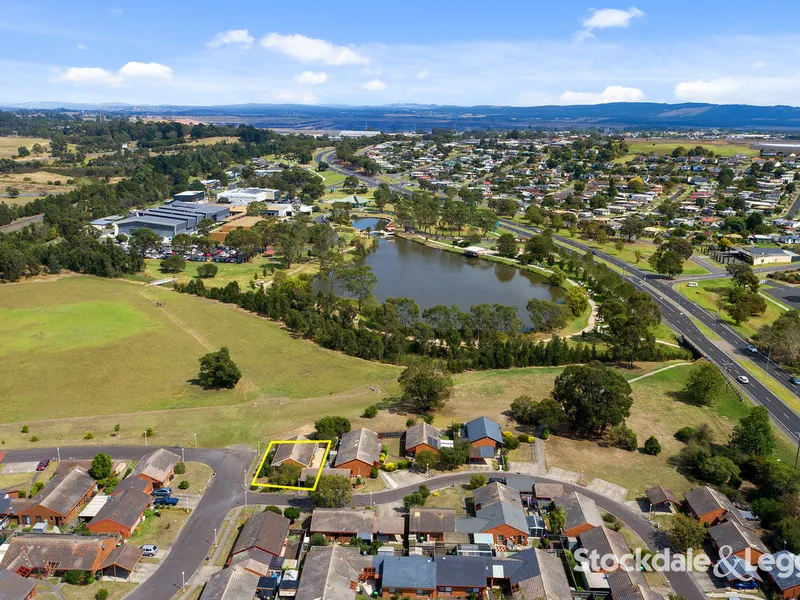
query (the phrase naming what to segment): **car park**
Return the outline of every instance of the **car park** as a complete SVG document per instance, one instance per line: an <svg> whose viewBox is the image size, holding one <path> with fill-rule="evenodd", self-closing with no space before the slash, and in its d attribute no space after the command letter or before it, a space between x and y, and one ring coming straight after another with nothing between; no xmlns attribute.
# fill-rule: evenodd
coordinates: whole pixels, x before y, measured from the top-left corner
<svg viewBox="0 0 800 600"><path fill-rule="evenodd" d="M158 551L158 547L152 544L142 545L141 548L143 551L143 556L148 557L152 557L156 555Z"/></svg>
<svg viewBox="0 0 800 600"><path fill-rule="evenodd" d="M737 376L736 380L743 384L748 384L749 382L749 378L743 375L739 375L741 376Z"/></svg>

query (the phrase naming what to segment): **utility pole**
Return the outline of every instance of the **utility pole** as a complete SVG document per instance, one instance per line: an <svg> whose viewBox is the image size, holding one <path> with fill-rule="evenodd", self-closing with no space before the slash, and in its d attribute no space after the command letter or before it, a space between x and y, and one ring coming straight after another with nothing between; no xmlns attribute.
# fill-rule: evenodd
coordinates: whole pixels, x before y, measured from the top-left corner
<svg viewBox="0 0 800 600"><path fill-rule="evenodd" d="M197 438L197 434L196 432L192 435L194 435L194 440L196 449L198 446Z"/></svg>
<svg viewBox="0 0 800 600"><path fill-rule="evenodd" d="M795 465L795 469L797 469L798 465L798 458L800 458L800 432L795 432L795 434L798 440L798 449L796 454Z"/></svg>
<svg viewBox="0 0 800 600"><path fill-rule="evenodd" d="M60 448L56 448L57 452L57 461L61 462L60 461Z"/></svg>
<svg viewBox="0 0 800 600"><path fill-rule="evenodd" d="M771 353L772 343L768 348L768 353L767 360L764 371L764 379L762 380L766 381L770 361L771 357Z"/></svg>
<svg viewBox="0 0 800 600"><path fill-rule="evenodd" d="M145 430L144 433L145 440L145 444L146 446L148 445L147 434L147 430Z"/></svg>

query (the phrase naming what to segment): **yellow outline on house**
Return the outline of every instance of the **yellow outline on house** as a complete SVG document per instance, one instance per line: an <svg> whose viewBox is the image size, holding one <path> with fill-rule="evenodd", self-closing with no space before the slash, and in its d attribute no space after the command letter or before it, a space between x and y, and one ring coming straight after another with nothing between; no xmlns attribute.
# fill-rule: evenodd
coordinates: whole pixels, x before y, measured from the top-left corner
<svg viewBox="0 0 800 600"><path fill-rule="evenodd" d="M256 471L251 482L251 486L257 487L281 489L310 492L316 490L318 483L332 444L331 440L275 440L270 442ZM284 486L280 485L259 483L256 481L261 470L274 445L280 444L325 444L325 449L324 454L314 481L314 487L290 486Z"/></svg>

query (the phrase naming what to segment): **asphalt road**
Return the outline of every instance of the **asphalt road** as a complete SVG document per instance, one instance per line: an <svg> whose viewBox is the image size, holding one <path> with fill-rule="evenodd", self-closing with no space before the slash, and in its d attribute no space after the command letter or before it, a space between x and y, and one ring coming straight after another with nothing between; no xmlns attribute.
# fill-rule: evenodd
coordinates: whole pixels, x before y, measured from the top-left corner
<svg viewBox="0 0 800 600"><path fill-rule="evenodd" d="M767 287L761 287L763 292L770 295L778 300L794 309L800 309L800 287L793 286L782 283L775 280L769 280ZM797 268L796 263L792 268Z"/></svg>
<svg viewBox="0 0 800 600"><path fill-rule="evenodd" d="M709 340L688 316L693 317L710 329L735 349L736 358L751 362L753 375L766 367L768 358L761 353L753 354L746 351L747 341L725 324L717 321L716 317L688 300L672 288L672 283L645 272L617 258L597 251L579 242L554 236L559 244L568 248L592 251L608 262L624 270L625 278L639 290L648 292L658 305L667 324L694 345L696 349L734 377L748 375L750 383L740 386L741 390L758 403L768 408L773 418L786 432L795 437L800 430L800 417L760 381L760 377L749 376L722 347ZM797 388L789 382L790 375L774 363L770 363L769 372L775 375L775 379L795 395L800 395ZM523 238L538 232L534 228L523 226L507 220L501 220L502 226Z"/></svg>
<svg viewBox="0 0 800 600"><path fill-rule="evenodd" d="M232 449L185 449L185 460L201 462L210 466L214 472L212 480L199 504L185 525L167 557L152 576L133 590L126 600L168 600L180 589L184 576L187 581L201 565L214 543L214 528L220 533L223 520L228 512L247 503L251 505L301 505L307 510L311 508L308 495L303 493L281 494L252 493L245 490L245 470L251 465L255 455L250 448L237 447ZM566 491L576 491L594 500L599 507L615 515L626 523L645 543L650 550L662 550L668 547L665 537L647 522L643 517L626 506L585 488L545 477L536 477L537 481L545 483L561 483ZM97 452L104 452L116 459L137 460L157 447L151 446L115 447L94 447L63 448L60 452L61 459L92 459ZM370 494L358 494L353 497L352 506L371 506L402 501L404 496L417 490L418 484ZM674 590L692 600L701 600L705 597L690 574L677 572L664 574ZM5 462L36 461L59 456L55 447L26 450L9 450L4 458ZM426 486L433 491L467 483L475 472L467 471L436 477L425 481ZM489 477L505 477L506 472L484 472ZM167 449L180 454L180 448L168 447Z"/></svg>

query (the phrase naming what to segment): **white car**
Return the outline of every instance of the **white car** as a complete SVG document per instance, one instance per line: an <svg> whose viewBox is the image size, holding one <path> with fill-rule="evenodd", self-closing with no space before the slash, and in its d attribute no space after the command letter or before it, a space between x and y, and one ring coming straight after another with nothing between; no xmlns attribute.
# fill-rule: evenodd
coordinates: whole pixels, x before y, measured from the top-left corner
<svg viewBox="0 0 800 600"><path fill-rule="evenodd" d="M749 378L743 375L741 375L737 377L737 381L738 381L743 384L748 384L749 382Z"/></svg>
<svg viewBox="0 0 800 600"><path fill-rule="evenodd" d="M698 283L693 281L691 281L687 283L687 287L695 288L698 287Z"/></svg>

